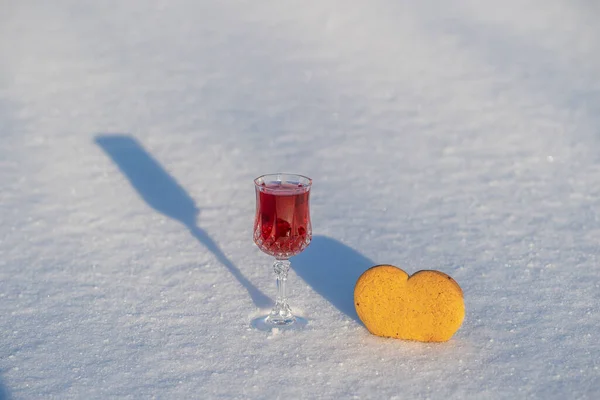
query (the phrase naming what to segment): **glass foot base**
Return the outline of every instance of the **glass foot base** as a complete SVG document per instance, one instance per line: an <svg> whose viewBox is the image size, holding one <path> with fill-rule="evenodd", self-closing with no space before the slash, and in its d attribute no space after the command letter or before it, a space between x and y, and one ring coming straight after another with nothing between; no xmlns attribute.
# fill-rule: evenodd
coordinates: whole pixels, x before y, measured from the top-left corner
<svg viewBox="0 0 600 400"><path fill-rule="evenodd" d="M251 325L256 329L263 331L271 331L275 329L282 330L300 330L304 328L308 323L307 319L297 316L293 316L284 320L272 320L269 315L256 318L251 321Z"/></svg>

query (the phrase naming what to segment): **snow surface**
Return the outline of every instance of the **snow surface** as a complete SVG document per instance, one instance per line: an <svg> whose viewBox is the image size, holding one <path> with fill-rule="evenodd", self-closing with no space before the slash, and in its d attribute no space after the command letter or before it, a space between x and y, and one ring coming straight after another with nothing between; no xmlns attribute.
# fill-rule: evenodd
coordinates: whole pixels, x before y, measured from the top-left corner
<svg viewBox="0 0 600 400"><path fill-rule="evenodd" d="M7 0L0 7L0 399L239 398L600 399L600 23L600 3L590 0L419 1L231 1L155 0L149 1ZM375 338L356 319L350 294L356 278L367 266L390 262L411 272L434 268L452 275L464 288L467 312L464 324L451 341L439 345ZM280 170L312 176L313 244L293 262L291 306L310 320L304 332L261 332L249 328L249 321L269 305L275 293L270 259L251 242L254 206L253 177Z"/></svg>

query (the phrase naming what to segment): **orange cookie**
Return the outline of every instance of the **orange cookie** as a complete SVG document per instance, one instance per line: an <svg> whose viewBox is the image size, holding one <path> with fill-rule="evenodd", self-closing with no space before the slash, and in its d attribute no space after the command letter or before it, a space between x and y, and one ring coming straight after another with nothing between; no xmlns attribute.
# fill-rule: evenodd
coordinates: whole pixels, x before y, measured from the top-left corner
<svg viewBox="0 0 600 400"><path fill-rule="evenodd" d="M377 265L364 272L357 281L354 292L354 302L358 316L373 335L428 342L440 342L449 340L461 325L464 318L465 310L462 289L451 277L439 271L427 270L420 271L410 276L403 270L391 265Z"/></svg>

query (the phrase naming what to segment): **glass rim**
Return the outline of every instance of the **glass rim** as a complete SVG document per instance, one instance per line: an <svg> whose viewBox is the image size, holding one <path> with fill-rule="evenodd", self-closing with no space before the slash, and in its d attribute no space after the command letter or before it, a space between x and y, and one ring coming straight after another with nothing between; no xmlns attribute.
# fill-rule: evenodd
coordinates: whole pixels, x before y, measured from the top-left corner
<svg viewBox="0 0 600 400"><path fill-rule="evenodd" d="M270 173L261 175L254 179L254 183L256 187L261 187L260 181L265 179L267 177L271 176L276 177L285 176L292 177L296 177L300 179L298 180L305 180L306 182L307 183L302 182L298 182L303 184L301 185L306 188L310 188L312 184L312 179L304 175L292 173L288 173L280 172L278 173Z"/></svg>

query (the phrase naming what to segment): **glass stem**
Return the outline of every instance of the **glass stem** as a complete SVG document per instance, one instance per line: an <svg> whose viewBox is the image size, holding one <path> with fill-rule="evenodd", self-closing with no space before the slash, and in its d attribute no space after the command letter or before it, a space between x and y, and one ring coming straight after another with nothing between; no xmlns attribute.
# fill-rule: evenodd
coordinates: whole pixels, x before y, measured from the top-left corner
<svg viewBox="0 0 600 400"><path fill-rule="evenodd" d="M279 259L275 261L273 266L277 281L277 295L275 305L267 319L271 323L277 325L285 325L293 323L295 319L287 302L287 296L286 289L288 272L291 264L289 260L286 259L280 260Z"/></svg>

